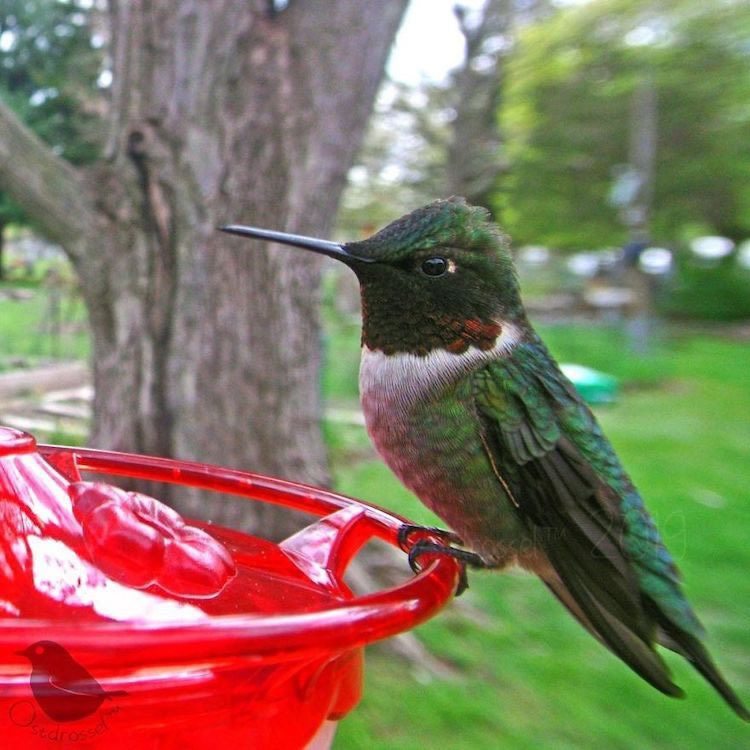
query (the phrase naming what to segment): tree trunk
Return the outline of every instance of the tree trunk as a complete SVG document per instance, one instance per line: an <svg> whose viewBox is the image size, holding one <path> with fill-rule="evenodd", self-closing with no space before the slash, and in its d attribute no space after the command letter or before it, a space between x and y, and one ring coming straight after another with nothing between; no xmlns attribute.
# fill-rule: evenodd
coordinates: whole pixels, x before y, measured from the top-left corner
<svg viewBox="0 0 750 750"><path fill-rule="evenodd" d="M520 28L539 19L550 11L550 0L486 0L479 23L471 22L465 6L457 4L453 9L465 42L464 62L452 73L451 86L453 90L455 115L451 124L451 137L446 160L446 173L449 192L465 196L470 204L490 207L498 178L508 168L507 160L502 152L503 141L498 122L498 115L505 78L505 65Z"/></svg>
<svg viewBox="0 0 750 750"><path fill-rule="evenodd" d="M407 0L319 0L293 1L281 12L264 0L182 0L178 3L110 0L114 72L112 113L106 158L85 173L74 193L86 196L86 217L67 221L78 227L65 244L78 270L92 325L95 396L92 442L95 446L196 459L325 485L328 478L320 429L318 287L321 261L306 254L278 248L271 251L216 232L217 224L239 222L323 236L329 233L345 177L359 144L392 40ZM191 513L200 501L181 492L171 500ZM270 517L263 520L264 532L274 536L288 530ZM238 524L240 519L224 514L221 522Z"/></svg>
<svg viewBox="0 0 750 750"><path fill-rule="evenodd" d="M657 147L658 113L657 95L652 72L646 68L641 74L641 78L632 95L629 141L629 163L638 179L638 186L632 200L626 211L626 217L631 237L641 239L648 237L654 178L654 171Z"/></svg>

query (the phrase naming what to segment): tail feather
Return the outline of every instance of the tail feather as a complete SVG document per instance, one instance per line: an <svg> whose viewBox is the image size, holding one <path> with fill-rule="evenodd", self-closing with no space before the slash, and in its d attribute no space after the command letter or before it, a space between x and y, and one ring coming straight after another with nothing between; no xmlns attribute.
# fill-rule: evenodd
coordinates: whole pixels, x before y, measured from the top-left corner
<svg viewBox="0 0 750 750"><path fill-rule="evenodd" d="M539 576L554 595L589 632L624 661L636 672L658 690L673 697L683 697L683 692L671 682L669 671L651 645L644 641L586 595L581 599L581 591L574 597L560 578L548 571ZM660 644L684 657L713 687L739 717L750 722L750 712L721 674L708 652L699 639L681 629L668 619L655 603L646 596L644 604L647 613L658 624L657 639Z"/></svg>
<svg viewBox="0 0 750 750"><path fill-rule="evenodd" d="M659 691L673 697L683 697L683 691L671 681L668 668L650 644L630 629L599 604L584 588L578 587L575 597L560 579L546 574L541 579L555 595L584 627L640 676Z"/></svg>
<svg viewBox="0 0 750 750"><path fill-rule="evenodd" d="M648 601L649 608L654 614L661 629L659 640L661 644L686 658L692 665L714 688L739 717L746 721L750 721L750 712L724 678L714 663L710 655L699 639L681 629L664 616L656 605Z"/></svg>

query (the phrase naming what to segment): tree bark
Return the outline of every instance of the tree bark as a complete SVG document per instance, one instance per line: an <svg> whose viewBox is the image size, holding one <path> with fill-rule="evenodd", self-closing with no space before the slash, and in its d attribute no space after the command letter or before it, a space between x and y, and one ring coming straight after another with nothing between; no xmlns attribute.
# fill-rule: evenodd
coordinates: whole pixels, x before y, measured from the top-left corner
<svg viewBox="0 0 750 750"><path fill-rule="evenodd" d="M81 177L72 166L56 155L30 130L23 125L8 107L0 99L0 184L30 216L34 218L49 238L65 246L72 255L78 256L81 242L93 220L91 206L84 194L84 185Z"/></svg>
<svg viewBox="0 0 750 750"><path fill-rule="evenodd" d="M35 153L25 172L33 178L39 165L46 165L54 179L34 183L23 205L35 219L52 205L46 230L68 249L79 274L92 325L95 396L92 441L94 446L197 459L325 485L328 477L320 429L318 287L321 261L303 253L277 248L271 252L215 231L219 223L240 222L323 236L329 233L346 173L358 148L391 43L407 0L311 0L290 2L285 10L274 12L266 0L182 0L178 3L110 0L114 86L106 159L77 173L50 153ZM0 166L0 182L18 198L18 175ZM194 511L200 501L180 491L173 500L183 510ZM288 530L270 517L263 519L264 532L274 536ZM0 163L7 137L0 121ZM221 521L238 524L226 511Z"/></svg>
<svg viewBox="0 0 750 750"><path fill-rule="evenodd" d="M507 159L502 155L503 141L498 122L498 115L505 78L505 64L512 50L519 28L545 15L550 9L549 0L487 0L480 21L474 25L467 23L467 12L465 6L457 5L453 9L465 42L465 54L463 62L453 73L451 83L455 99L455 116L451 125L451 141L447 151L446 170L449 192L465 196L470 204L490 207L497 179L507 168Z"/></svg>

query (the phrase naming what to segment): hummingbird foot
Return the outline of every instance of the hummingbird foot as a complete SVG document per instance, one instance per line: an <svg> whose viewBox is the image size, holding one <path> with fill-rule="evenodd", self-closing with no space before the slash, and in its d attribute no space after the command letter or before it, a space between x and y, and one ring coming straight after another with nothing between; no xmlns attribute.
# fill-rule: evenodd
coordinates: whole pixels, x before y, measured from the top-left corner
<svg viewBox="0 0 750 750"><path fill-rule="evenodd" d="M469 587L468 578L466 570L467 566L477 569L481 569L490 567L477 553L425 540L419 540L411 548L408 555L409 564L414 573L420 572L421 568L418 562L418 558L427 553L449 556L461 562L461 570L455 596L459 596Z"/></svg>
<svg viewBox="0 0 750 750"><path fill-rule="evenodd" d="M399 529L397 535L397 542L402 551L409 552L412 547L411 538L416 534L423 536L431 536L436 537L449 544L463 545L463 541L456 533L449 530L436 527L427 527L414 524L408 524L404 523Z"/></svg>

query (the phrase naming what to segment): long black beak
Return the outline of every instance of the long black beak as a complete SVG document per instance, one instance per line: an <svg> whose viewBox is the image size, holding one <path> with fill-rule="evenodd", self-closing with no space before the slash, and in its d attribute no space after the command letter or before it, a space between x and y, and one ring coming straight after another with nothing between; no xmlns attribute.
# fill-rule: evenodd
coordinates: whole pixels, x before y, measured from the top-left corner
<svg viewBox="0 0 750 750"><path fill-rule="evenodd" d="M226 225L218 228L222 231L231 234L270 241L297 247L319 253L342 261L347 264L362 262L374 262L373 259L355 256L348 252L345 245L310 237L259 228L239 225Z"/></svg>

